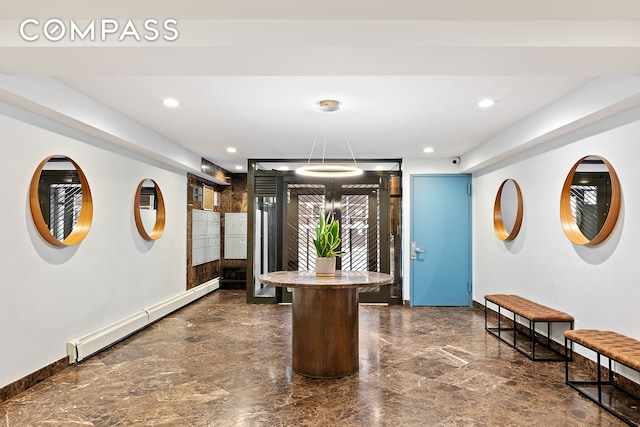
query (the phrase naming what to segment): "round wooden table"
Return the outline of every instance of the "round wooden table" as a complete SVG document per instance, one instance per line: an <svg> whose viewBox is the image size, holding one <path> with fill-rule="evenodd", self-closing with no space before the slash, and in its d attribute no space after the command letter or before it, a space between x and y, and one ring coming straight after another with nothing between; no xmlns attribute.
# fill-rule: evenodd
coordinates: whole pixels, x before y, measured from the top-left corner
<svg viewBox="0 0 640 427"><path fill-rule="evenodd" d="M347 271L337 271L335 277L317 277L313 271L280 271L260 275L258 279L262 283L274 286L292 288L293 292L292 317L292 370L301 375L314 378L336 378L350 375L358 371L359 365L358 330L358 287L376 287L392 283L394 277L386 273Z"/></svg>

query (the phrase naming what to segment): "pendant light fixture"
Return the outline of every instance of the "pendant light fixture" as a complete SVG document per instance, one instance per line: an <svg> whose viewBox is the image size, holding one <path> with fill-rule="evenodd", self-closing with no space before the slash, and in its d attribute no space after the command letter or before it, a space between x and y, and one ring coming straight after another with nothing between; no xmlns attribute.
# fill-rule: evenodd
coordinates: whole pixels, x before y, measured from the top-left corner
<svg viewBox="0 0 640 427"><path fill-rule="evenodd" d="M345 164L325 163L325 156L327 141L327 131L326 120L323 120L324 125L324 133L322 155L321 162L311 163L311 159L317 142L320 131L317 133L313 143L307 164L296 169L297 174L306 176L332 178L333 177L347 177L360 175L364 172L357 164L347 136L343 129L345 140L354 164ZM340 106L338 101L334 100L323 100L319 102L320 110L326 113L333 113L338 111Z"/></svg>

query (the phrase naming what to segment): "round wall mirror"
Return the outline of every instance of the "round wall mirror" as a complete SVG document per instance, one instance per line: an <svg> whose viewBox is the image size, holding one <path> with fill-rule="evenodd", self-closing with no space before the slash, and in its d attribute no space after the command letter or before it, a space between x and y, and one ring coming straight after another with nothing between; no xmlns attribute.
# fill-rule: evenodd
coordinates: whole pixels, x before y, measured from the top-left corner
<svg viewBox="0 0 640 427"><path fill-rule="evenodd" d="M523 215L523 200L519 185L514 179L508 179L503 181L497 193L495 201L493 214L494 230L497 236L500 240L507 241L513 240L517 235L521 227Z"/></svg>
<svg viewBox="0 0 640 427"><path fill-rule="evenodd" d="M39 165L33 175L30 187L30 208L37 230L46 241L56 246L67 246L79 244L86 236L91 226L93 210L91 194L86 177L76 162L65 156L54 155L44 159Z"/></svg>
<svg viewBox="0 0 640 427"><path fill-rule="evenodd" d="M144 179L139 184L136 191L134 203L134 214L136 226L141 236L148 240L156 240L160 238L164 230L165 220L165 208L163 196L156 182L151 179Z"/></svg>
<svg viewBox="0 0 640 427"><path fill-rule="evenodd" d="M562 191L560 203L560 214L563 230L572 243L579 245L596 245L602 243L611 233L616 223L620 209L621 195L619 180L612 165L604 158L599 156L585 156L573 165L565 181Z"/></svg>

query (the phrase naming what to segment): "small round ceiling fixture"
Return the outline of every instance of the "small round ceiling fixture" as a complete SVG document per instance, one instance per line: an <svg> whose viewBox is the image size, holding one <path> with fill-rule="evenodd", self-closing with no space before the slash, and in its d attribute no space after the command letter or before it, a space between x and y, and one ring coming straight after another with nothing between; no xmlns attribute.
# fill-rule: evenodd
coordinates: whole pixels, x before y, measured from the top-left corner
<svg viewBox="0 0 640 427"><path fill-rule="evenodd" d="M323 100L319 102L320 110L324 112L334 112L338 110L339 110L339 102L335 100Z"/></svg>

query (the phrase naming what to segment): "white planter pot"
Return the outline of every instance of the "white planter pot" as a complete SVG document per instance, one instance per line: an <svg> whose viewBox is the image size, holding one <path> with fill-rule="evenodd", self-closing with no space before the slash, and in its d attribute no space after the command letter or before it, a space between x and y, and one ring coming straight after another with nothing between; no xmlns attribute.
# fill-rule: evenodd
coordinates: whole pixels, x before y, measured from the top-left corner
<svg viewBox="0 0 640 427"><path fill-rule="evenodd" d="M336 266L336 257L327 258L321 257L316 257L316 276L323 277L331 277L335 276Z"/></svg>

